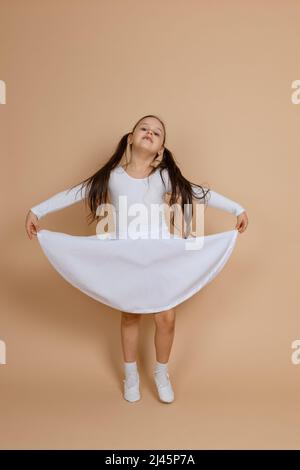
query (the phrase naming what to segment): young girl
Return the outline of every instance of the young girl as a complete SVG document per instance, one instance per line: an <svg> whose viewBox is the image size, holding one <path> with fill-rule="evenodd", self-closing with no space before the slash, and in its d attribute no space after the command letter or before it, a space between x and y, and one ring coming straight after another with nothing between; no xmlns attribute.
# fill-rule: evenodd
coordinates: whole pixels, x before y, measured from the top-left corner
<svg viewBox="0 0 300 470"><path fill-rule="evenodd" d="M55 269L71 284L96 300L121 311L121 335L124 364L124 398L132 403L140 399L139 376L136 362L139 327L142 314L154 314L156 359L154 378L160 400L165 403L171 403L175 398L168 371L168 363L175 331L175 307L199 291L219 273L231 255L238 233L245 231L248 221L245 209L237 203L209 189L190 182L182 174L170 150L165 147L166 131L164 123L155 115L146 115L137 122L130 133L126 133L121 139L112 157L94 174L74 187L56 194L43 202L31 208L26 217L26 229L30 239L37 236L42 249ZM237 215L236 229L207 236L195 237L172 235L164 217L158 217L153 209L164 205L165 195L171 196L167 207L180 207L186 220L185 207L191 207L189 223L193 214L193 200ZM47 214L68 206L83 199L88 203L93 221L99 219L99 208L108 206L114 210L114 231L99 234L98 227L96 236L76 236L40 229L38 220ZM136 205L144 211L137 221L132 218ZM148 209L153 216L149 224ZM195 245L195 241L203 243L200 247ZM127 202L129 210L123 208ZM171 218L174 225L174 212ZM127 149L131 155L128 160Z"/></svg>

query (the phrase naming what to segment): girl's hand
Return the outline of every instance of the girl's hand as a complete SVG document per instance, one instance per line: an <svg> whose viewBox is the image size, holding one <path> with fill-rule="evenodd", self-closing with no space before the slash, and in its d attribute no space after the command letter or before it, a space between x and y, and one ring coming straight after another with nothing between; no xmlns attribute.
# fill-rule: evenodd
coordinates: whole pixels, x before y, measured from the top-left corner
<svg viewBox="0 0 300 470"><path fill-rule="evenodd" d="M245 210L244 212L243 212L237 216L237 222L235 228L236 229L241 233L245 231L247 227L248 223L248 218Z"/></svg>
<svg viewBox="0 0 300 470"><path fill-rule="evenodd" d="M36 236L37 233L40 229L37 216L33 213L34 212L29 211L26 218L25 225L26 230L29 238L32 239L34 234Z"/></svg>

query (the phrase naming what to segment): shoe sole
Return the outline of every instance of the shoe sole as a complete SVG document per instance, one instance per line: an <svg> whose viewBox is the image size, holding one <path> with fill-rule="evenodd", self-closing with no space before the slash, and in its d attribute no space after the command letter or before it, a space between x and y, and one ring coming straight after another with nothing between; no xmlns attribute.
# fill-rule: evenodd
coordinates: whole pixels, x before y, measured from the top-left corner
<svg viewBox="0 0 300 470"><path fill-rule="evenodd" d="M135 400L130 400L124 397L125 400L130 403L136 403L140 401L141 401L141 396L139 399Z"/></svg>

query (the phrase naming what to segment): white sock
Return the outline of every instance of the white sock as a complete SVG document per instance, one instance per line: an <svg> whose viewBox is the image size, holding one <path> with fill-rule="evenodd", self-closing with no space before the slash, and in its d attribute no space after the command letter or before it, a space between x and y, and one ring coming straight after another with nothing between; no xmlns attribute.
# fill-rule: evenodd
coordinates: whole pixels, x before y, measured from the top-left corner
<svg viewBox="0 0 300 470"><path fill-rule="evenodd" d="M162 363L158 361L156 361L154 372L157 379L162 386L167 385L169 380L168 379L167 375L168 371L168 363Z"/></svg>
<svg viewBox="0 0 300 470"><path fill-rule="evenodd" d="M156 361L155 368L155 372L167 372L168 368L168 362L166 363L162 363L158 361Z"/></svg>
<svg viewBox="0 0 300 470"><path fill-rule="evenodd" d="M125 378L128 386L132 386L136 384L139 377L136 360L132 362L124 362L124 368Z"/></svg>

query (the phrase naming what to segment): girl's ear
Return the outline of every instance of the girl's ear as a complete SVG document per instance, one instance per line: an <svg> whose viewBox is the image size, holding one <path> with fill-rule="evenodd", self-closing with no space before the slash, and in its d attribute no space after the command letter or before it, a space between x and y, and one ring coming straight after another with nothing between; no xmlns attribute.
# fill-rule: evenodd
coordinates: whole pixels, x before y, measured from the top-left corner
<svg viewBox="0 0 300 470"><path fill-rule="evenodd" d="M159 150L158 154L161 158L162 157L165 149L165 147L163 147Z"/></svg>
<svg viewBox="0 0 300 470"><path fill-rule="evenodd" d="M156 158L155 159L155 166L158 166L160 163L163 157L164 148L163 148L159 150Z"/></svg>

